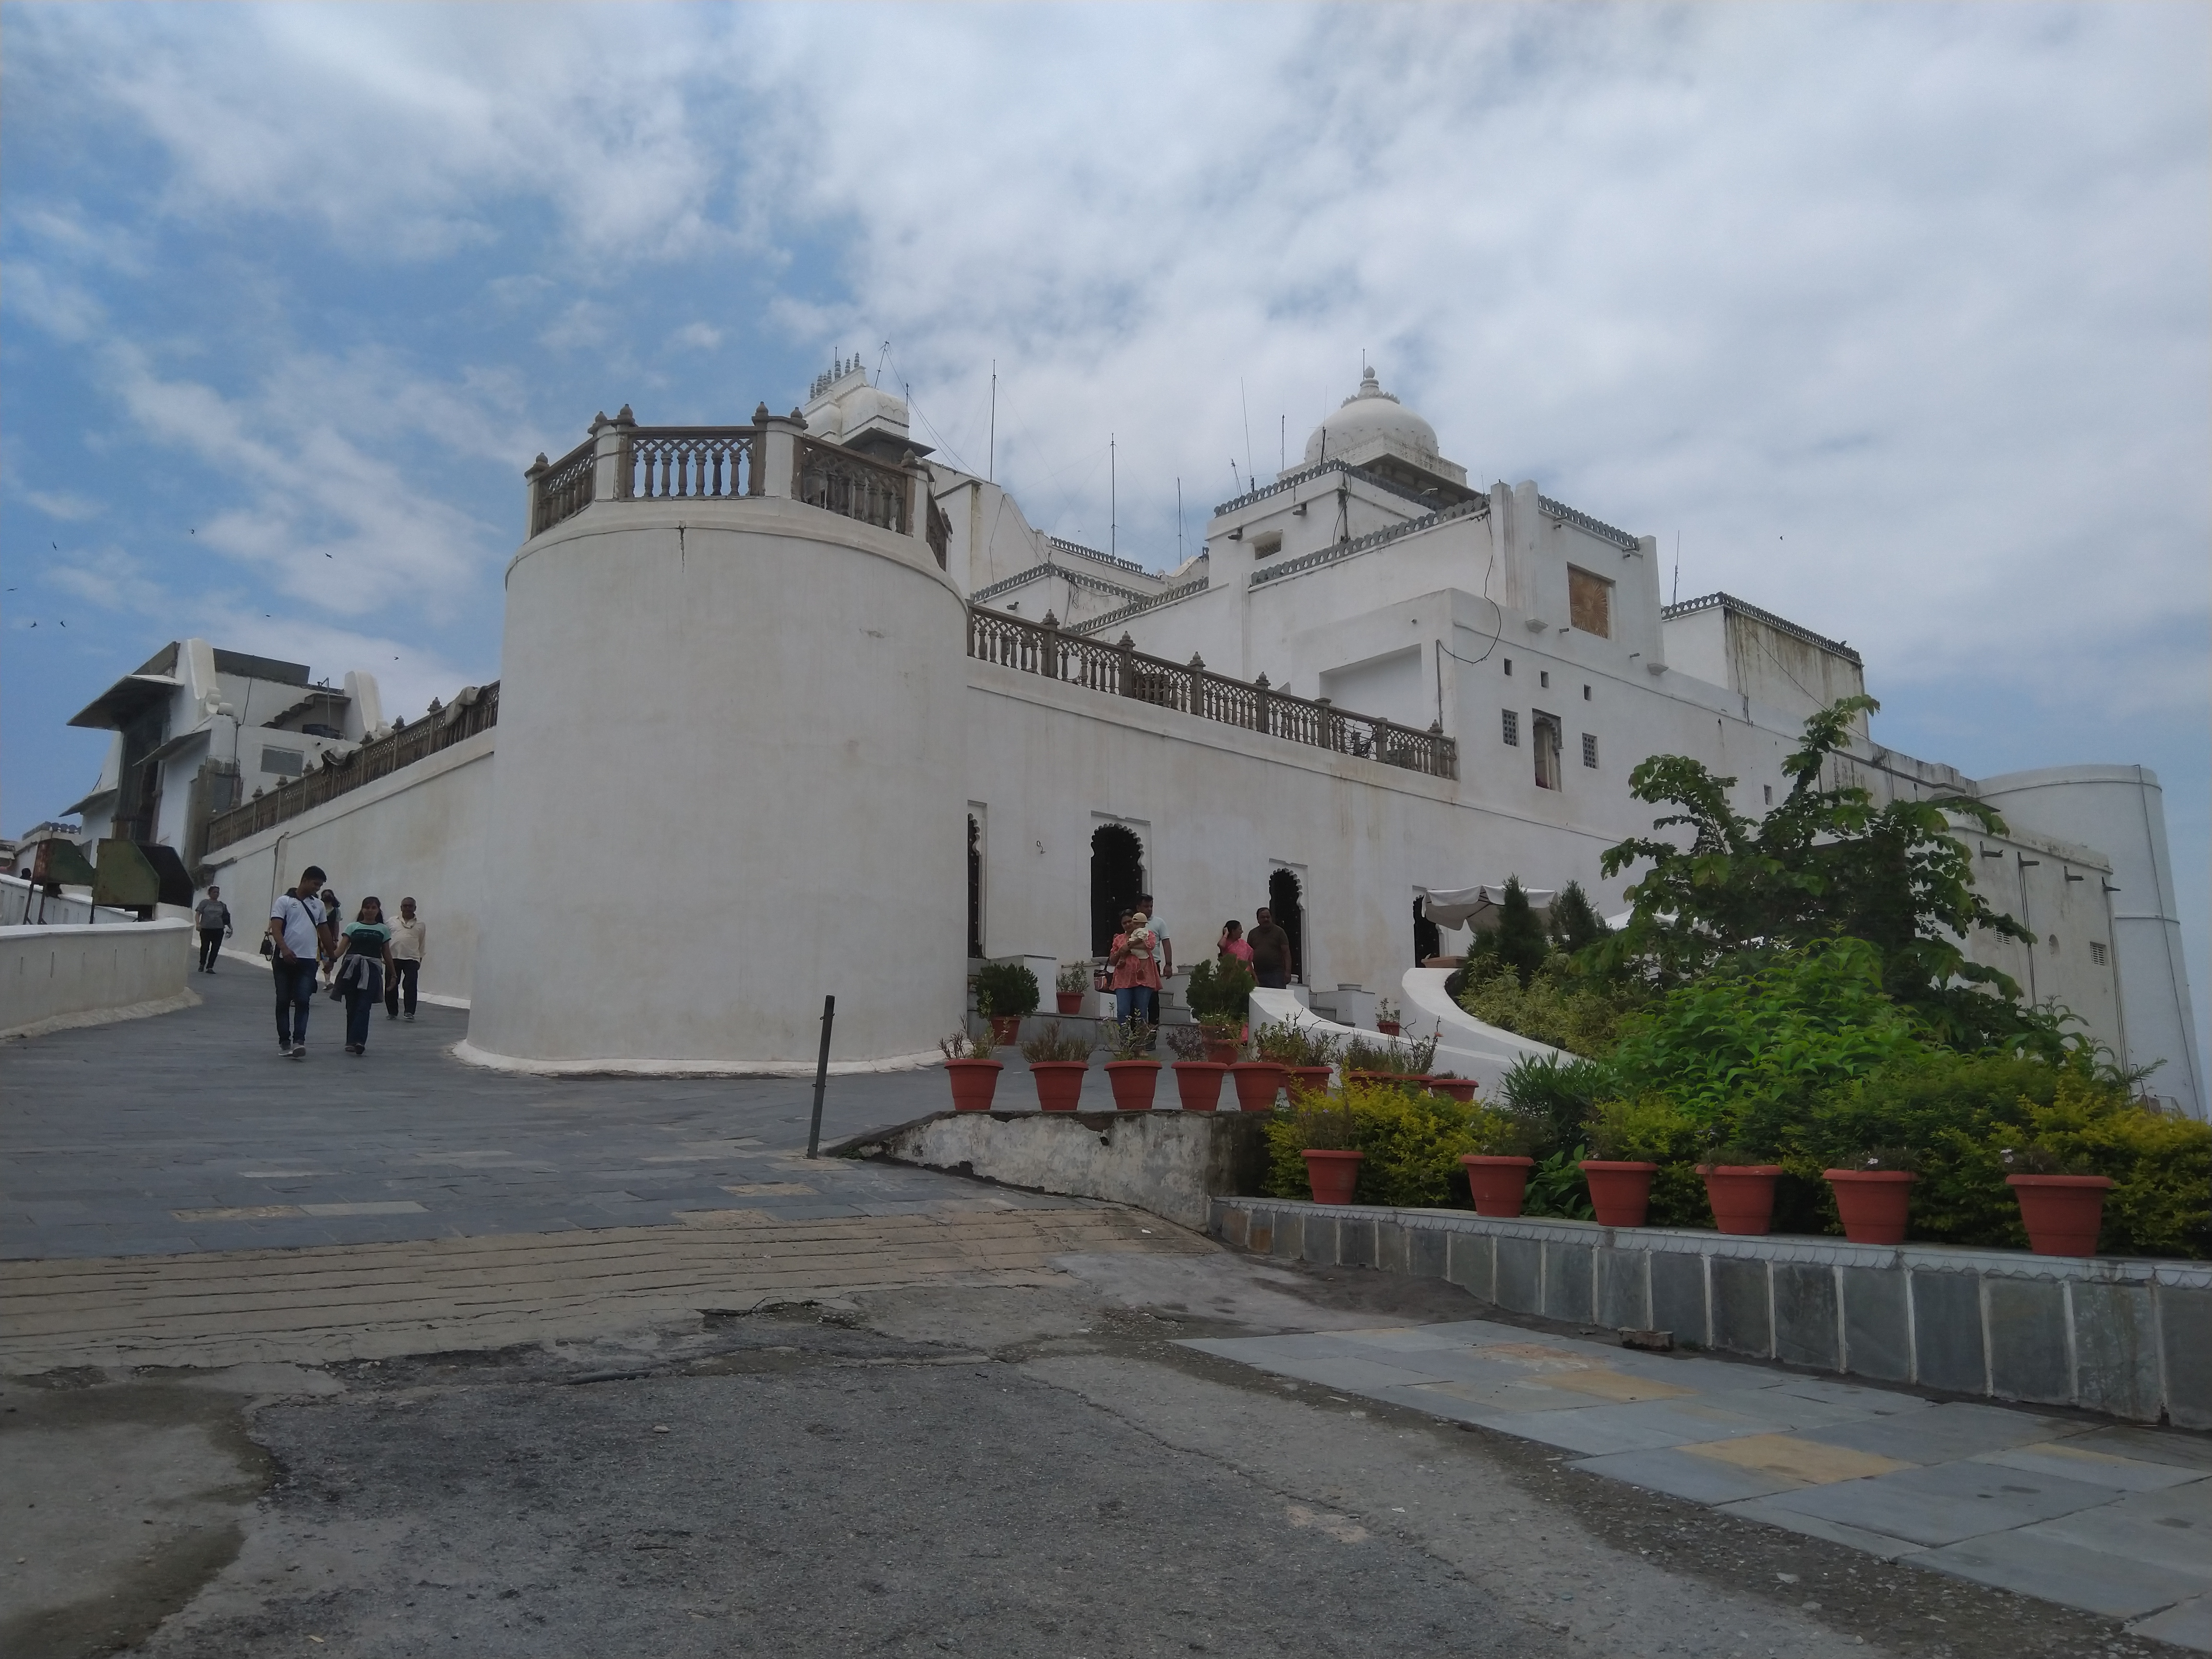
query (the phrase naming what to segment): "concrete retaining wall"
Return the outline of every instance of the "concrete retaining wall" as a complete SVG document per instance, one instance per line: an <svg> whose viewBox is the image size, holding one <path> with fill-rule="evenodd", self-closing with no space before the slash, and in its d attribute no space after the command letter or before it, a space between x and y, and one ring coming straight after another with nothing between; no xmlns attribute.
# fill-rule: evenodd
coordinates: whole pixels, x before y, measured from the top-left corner
<svg viewBox="0 0 2212 1659"><path fill-rule="evenodd" d="M1239 1114L1127 1113L945 1113L848 1141L834 1151L963 1173L1038 1191L1127 1203L1197 1231L1207 1226L1209 1194L1255 1188L1264 1171L1265 1151L1258 1118Z"/></svg>
<svg viewBox="0 0 2212 1659"><path fill-rule="evenodd" d="M1683 1229L1615 1229L1560 1220L1491 1220L1462 1212L1216 1197L1206 1230L1233 1245L1288 1259L1376 1268L1449 1280L1480 1300L1516 1312L1617 1328L1671 1329L1678 1342L1870 1378L2006 1401L2077 1406L2134 1420L2212 1430L2212 1263L2132 1259L2042 1257L2015 1251L1854 1245L1840 1239L1729 1237Z"/></svg>
<svg viewBox="0 0 2212 1659"><path fill-rule="evenodd" d="M191 925L179 920L73 926L0 927L0 1036L27 1036L51 1030L162 1012L190 1005L194 1000L185 983L193 961L194 936Z"/></svg>

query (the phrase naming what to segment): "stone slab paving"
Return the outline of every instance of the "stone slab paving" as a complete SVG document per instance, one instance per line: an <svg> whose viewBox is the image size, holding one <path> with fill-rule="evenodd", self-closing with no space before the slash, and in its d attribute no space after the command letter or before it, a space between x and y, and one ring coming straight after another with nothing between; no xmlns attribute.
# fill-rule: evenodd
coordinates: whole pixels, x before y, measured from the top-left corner
<svg viewBox="0 0 2212 1659"><path fill-rule="evenodd" d="M216 975L191 978L204 1002L167 1016L0 1043L0 1259L63 1259L338 1244L685 1224L713 1211L750 1210L793 1220L884 1213L934 1202L948 1190L944 1176L880 1164L804 1159L811 1079L535 1078L488 1071L454 1060L449 1050L466 1034L466 1012L423 1006L415 1023L375 1018L365 1058L343 1053L343 1009L317 1001L305 1061L279 1059L274 1041L273 987L265 970L226 957ZM950 1104L944 1075L934 1070L830 1079L822 1144L927 1115ZM1018 1054L1001 1079L1000 1105L1018 1109L1034 1097ZM1085 1109L1112 1109L1103 1066L1085 1079Z"/></svg>
<svg viewBox="0 0 2212 1659"><path fill-rule="evenodd" d="M2142 1635L2212 1653L2212 1438L2181 1431L2100 1425L2094 1419L1967 1402L1936 1403L1911 1395L1691 1357L1647 1353L1478 1320L1448 1324L1186 1342L1185 1346L1273 1373L1560 1448L1583 1470L1880 1555L2118 1619Z"/></svg>

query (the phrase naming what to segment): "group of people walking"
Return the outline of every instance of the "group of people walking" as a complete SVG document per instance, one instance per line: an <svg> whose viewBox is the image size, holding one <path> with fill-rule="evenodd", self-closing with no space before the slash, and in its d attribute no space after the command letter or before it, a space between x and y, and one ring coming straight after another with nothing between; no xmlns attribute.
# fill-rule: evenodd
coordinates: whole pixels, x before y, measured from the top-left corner
<svg viewBox="0 0 2212 1659"><path fill-rule="evenodd" d="M308 866L296 885L275 899L262 951L270 960L276 984L276 1015L280 1055L304 1060L309 1012L319 985L346 1006L346 1052L364 1055L375 1006L383 1002L388 1018L416 1019L419 975L426 956L427 930L412 897L403 898L398 917L387 919L379 897L364 897L349 923L338 921L343 908L320 866ZM204 959L207 908L204 902L201 910ZM219 900L219 889L210 889L210 899Z"/></svg>
<svg viewBox="0 0 2212 1659"><path fill-rule="evenodd" d="M1123 1022L1139 1018L1157 1028L1159 1022L1159 997L1163 979L1175 974L1172 943L1155 916L1152 896L1140 894L1135 908L1123 916L1107 957L1107 965L1115 1000L1115 1017ZM1230 919L1217 941L1219 957L1237 961L1251 970L1261 988L1286 988L1292 966L1291 942L1286 931L1275 922L1269 908L1258 908L1249 935L1240 920Z"/></svg>

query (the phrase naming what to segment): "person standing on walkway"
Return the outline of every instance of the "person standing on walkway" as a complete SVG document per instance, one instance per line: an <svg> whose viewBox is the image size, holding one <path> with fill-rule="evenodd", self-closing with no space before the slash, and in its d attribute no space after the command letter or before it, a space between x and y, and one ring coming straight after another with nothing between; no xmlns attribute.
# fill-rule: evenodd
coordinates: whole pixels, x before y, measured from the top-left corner
<svg viewBox="0 0 2212 1659"><path fill-rule="evenodd" d="M325 913L317 895L325 878L319 866L310 866L303 872L297 888L278 896L272 906L268 927L276 996L276 1012L280 1054L297 1060L305 1058L308 1016L316 987L325 926Z"/></svg>
<svg viewBox="0 0 2212 1659"><path fill-rule="evenodd" d="M342 950L331 977L332 993L343 995L347 1012L346 1051L356 1056L364 1055L374 1008L381 999L391 971L391 927L385 922L380 900L373 896L363 898L354 922L346 925L341 932Z"/></svg>
<svg viewBox="0 0 2212 1659"><path fill-rule="evenodd" d="M339 924L342 918L343 901L335 890L325 886L319 896L325 920L318 939L318 957L324 984L328 985L341 947Z"/></svg>
<svg viewBox="0 0 2212 1659"><path fill-rule="evenodd" d="M401 901L399 916L393 924L390 953L392 971L387 981L385 1001L388 1018L399 1017L404 1008L404 1018L411 1023L416 1017L418 977L425 958L426 929L417 913L416 899L409 896Z"/></svg>
<svg viewBox="0 0 2212 1659"><path fill-rule="evenodd" d="M1123 918L1122 931L1115 937L1108 957L1113 974L1117 1020L1126 1023L1133 1019L1149 1019L1159 984L1159 973L1152 938L1142 911L1131 911Z"/></svg>
<svg viewBox="0 0 2212 1659"><path fill-rule="evenodd" d="M1160 994L1165 978L1174 976L1173 944L1157 920L1153 897L1149 894L1139 895L1136 907L1141 920L1140 926L1152 935L1155 980L1147 989L1145 1017L1156 1033L1160 1023Z"/></svg>
<svg viewBox="0 0 2212 1659"><path fill-rule="evenodd" d="M1255 912L1255 922L1249 935L1249 958L1258 986L1262 988L1286 989L1291 964L1291 949L1288 933L1273 921L1271 909L1263 907Z"/></svg>
<svg viewBox="0 0 2212 1659"><path fill-rule="evenodd" d="M1218 957L1236 960L1249 970L1252 968L1253 951L1244 938L1244 931L1241 920L1231 918L1226 922L1218 942Z"/></svg>
<svg viewBox="0 0 2212 1659"><path fill-rule="evenodd" d="M204 898L196 906L196 919L200 945L198 971L207 974L215 973L215 963L222 942L233 931L232 919L227 905L222 902L220 886L210 886Z"/></svg>

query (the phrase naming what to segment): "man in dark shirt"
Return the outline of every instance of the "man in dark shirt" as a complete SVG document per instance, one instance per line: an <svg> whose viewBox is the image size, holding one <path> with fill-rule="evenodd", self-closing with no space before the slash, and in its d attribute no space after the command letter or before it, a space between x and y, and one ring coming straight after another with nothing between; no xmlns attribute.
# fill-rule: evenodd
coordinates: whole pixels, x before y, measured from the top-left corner
<svg viewBox="0 0 2212 1659"><path fill-rule="evenodd" d="M1251 951L1253 969L1257 983L1261 988L1286 988L1291 964L1290 940L1285 931L1273 922L1271 910L1263 907L1256 912L1255 924L1247 935L1247 942Z"/></svg>
<svg viewBox="0 0 2212 1659"><path fill-rule="evenodd" d="M199 972L212 974L223 939L233 931L232 918L226 904L220 899L220 886L210 886L204 897L196 907L196 919L200 945L198 968Z"/></svg>

